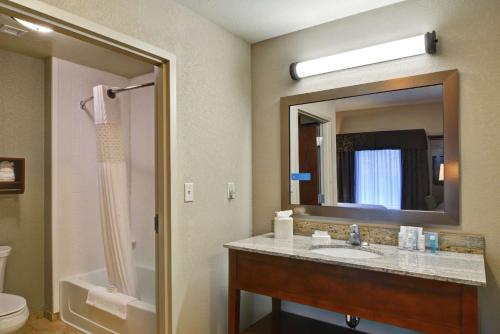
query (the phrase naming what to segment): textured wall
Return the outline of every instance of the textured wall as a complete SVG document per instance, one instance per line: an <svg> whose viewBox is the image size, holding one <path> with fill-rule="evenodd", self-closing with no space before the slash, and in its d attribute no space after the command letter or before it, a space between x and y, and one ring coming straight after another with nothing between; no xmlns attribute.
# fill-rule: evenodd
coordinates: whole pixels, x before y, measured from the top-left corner
<svg viewBox="0 0 500 334"><path fill-rule="evenodd" d="M42 60L0 50L0 157L21 157L26 158L26 193L18 195L0 195L0 245L10 245L13 249L7 263L5 288L5 292L21 295L26 298L32 311L42 309L44 300L43 279L43 267L44 261L43 250L44 198L44 64Z"/></svg>
<svg viewBox="0 0 500 334"><path fill-rule="evenodd" d="M173 313L175 333L226 333L226 318L227 252L222 247L223 243L251 235L251 170L251 119L250 46L245 42L173 1L165 0L136 1L132 0L72 0L44 0L45 2L172 52L177 56L177 102L178 124L178 179L182 182L195 182L195 203L182 204L182 184L175 185L177 190L174 194L180 219L173 222ZM236 181L237 199L229 202L225 199L227 181Z"/></svg>
<svg viewBox="0 0 500 334"><path fill-rule="evenodd" d="M460 71L460 94L461 198L461 224L458 230L486 235L486 252L488 287L480 291L481 333L500 333L500 318L497 313L500 300L500 225L498 221L500 214L500 155L498 147L500 140L500 116L500 96L497 91L500 80L500 22L500 2L496 0L467 1L463 0L412 0L358 15L256 44L252 46L253 158L253 217L255 234L270 231L272 212L280 208L280 167L279 98L283 96L399 77L455 68ZM293 82L288 75L288 66L293 61L304 60L422 33L435 29L440 37L439 54L435 56L421 56L332 73Z"/></svg>

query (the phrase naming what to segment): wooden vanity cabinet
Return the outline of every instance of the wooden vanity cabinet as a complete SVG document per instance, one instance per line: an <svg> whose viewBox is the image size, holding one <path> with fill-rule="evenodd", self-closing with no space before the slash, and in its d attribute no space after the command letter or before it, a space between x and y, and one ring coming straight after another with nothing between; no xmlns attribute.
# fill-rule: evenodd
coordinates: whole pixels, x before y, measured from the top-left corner
<svg viewBox="0 0 500 334"><path fill-rule="evenodd" d="M478 318L477 287L448 282L360 269L351 267L300 260L279 256L267 255L233 249L229 249L229 281L228 334L239 333L240 290L273 297L273 312L280 312L280 301L284 300L320 308L344 314L354 315L362 318L385 323L426 333L454 334L463 333L471 334L478 333Z"/></svg>

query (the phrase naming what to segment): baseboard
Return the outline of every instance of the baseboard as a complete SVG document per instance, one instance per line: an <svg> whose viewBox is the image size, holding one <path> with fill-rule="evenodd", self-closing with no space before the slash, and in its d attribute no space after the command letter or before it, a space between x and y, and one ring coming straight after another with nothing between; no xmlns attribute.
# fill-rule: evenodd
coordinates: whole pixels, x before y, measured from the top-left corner
<svg viewBox="0 0 500 334"><path fill-rule="evenodd" d="M54 313L48 310L44 310L44 317L47 319L51 321L55 321L60 320L60 316L59 312Z"/></svg>

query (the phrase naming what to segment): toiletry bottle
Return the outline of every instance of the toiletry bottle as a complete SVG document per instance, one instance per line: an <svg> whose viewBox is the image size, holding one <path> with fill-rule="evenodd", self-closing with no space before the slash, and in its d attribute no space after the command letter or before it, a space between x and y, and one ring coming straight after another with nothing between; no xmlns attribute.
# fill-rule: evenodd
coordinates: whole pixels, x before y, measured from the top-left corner
<svg viewBox="0 0 500 334"><path fill-rule="evenodd" d="M399 232L398 235L398 248L400 249L404 249L405 247L405 235L401 232Z"/></svg>
<svg viewBox="0 0 500 334"><path fill-rule="evenodd" d="M400 226L400 231L398 235L398 242L400 237L401 239L402 237L402 243L401 241L400 249L406 249L407 247L407 226ZM399 245L399 242L398 243Z"/></svg>
<svg viewBox="0 0 500 334"><path fill-rule="evenodd" d="M418 238L418 250L422 252L426 251L425 250L425 236L422 234L420 234Z"/></svg>
<svg viewBox="0 0 500 334"><path fill-rule="evenodd" d="M414 240L414 234L410 232L407 235L406 244L407 250L413 250Z"/></svg>
<svg viewBox="0 0 500 334"><path fill-rule="evenodd" d="M418 248L418 237L419 237L418 233L418 229L417 227L413 227L413 250L417 250Z"/></svg>
<svg viewBox="0 0 500 334"><path fill-rule="evenodd" d="M429 238L430 242L430 246L431 252L432 254L436 254L437 247L436 244L436 236L432 235Z"/></svg>

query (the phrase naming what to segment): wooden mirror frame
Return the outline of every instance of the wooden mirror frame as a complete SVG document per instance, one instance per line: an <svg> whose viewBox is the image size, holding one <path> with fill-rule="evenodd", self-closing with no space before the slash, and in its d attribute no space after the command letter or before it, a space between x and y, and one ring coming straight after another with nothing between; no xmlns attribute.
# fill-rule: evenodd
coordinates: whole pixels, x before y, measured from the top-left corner
<svg viewBox="0 0 500 334"><path fill-rule="evenodd" d="M458 99L458 70L444 71L357 85L284 97L280 98L281 128L281 205L283 210L302 208L304 215L311 216L345 218L378 222L396 222L401 224L424 225L430 224L449 225L459 225L459 193L460 187L459 154L459 122ZM378 93L415 88L434 85L442 85L443 89L444 147L444 168L445 172L444 189L444 212L407 210L386 210L329 206L297 205L290 203L290 137L289 110L290 106Z"/></svg>

